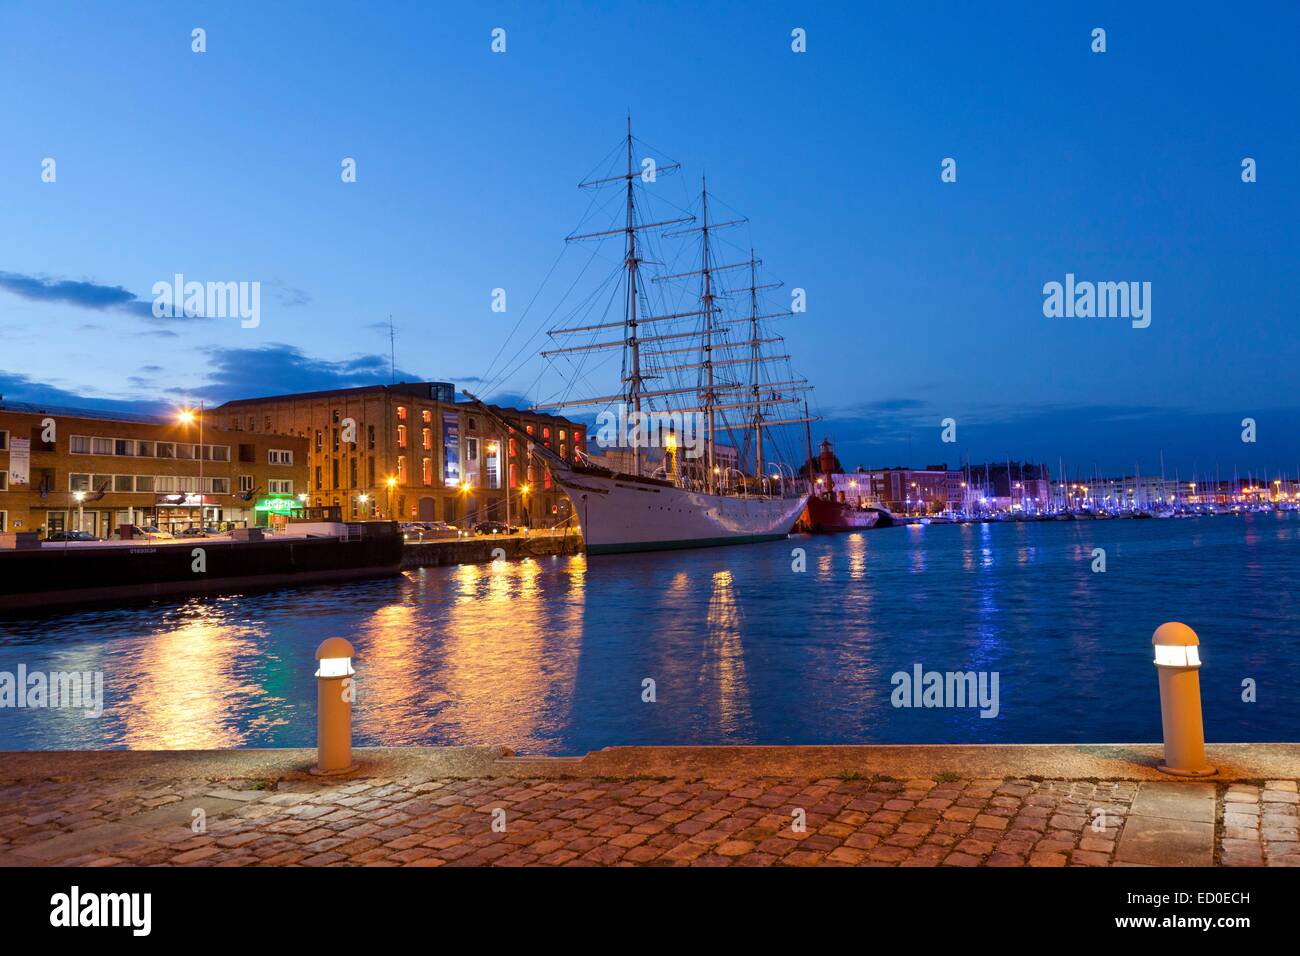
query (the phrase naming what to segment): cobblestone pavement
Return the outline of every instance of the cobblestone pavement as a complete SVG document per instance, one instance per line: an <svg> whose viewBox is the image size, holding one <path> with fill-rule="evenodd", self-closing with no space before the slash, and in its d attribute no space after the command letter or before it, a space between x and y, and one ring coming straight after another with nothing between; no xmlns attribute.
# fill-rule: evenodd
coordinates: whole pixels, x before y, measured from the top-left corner
<svg viewBox="0 0 1300 956"><path fill-rule="evenodd" d="M1196 862L1232 865L1300 865L1295 780L1272 780L1261 785L1008 779L870 779L847 776L820 779L504 778L305 779L206 781L65 780L7 785L0 792L0 862L6 865L321 865L430 866L454 865L931 866L1097 866Z"/></svg>

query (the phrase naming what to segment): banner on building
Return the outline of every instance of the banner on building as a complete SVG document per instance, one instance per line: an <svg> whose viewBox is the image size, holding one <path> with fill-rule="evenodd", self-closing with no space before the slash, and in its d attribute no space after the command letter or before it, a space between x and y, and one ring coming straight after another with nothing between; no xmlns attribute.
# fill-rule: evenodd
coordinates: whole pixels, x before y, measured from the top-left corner
<svg viewBox="0 0 1300 956"><path fill-rule="evenodd" d="M9 468L8 481L9 485L28 485L30 481L30 439L24 438L10 438Z"/></svg>

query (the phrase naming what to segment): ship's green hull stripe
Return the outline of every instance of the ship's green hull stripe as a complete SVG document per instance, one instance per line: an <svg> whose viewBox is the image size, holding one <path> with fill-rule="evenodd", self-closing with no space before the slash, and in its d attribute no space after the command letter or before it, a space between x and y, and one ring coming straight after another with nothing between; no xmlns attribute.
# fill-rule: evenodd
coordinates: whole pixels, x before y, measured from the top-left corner
<svg viewBox="0 0 1300 956"><path fill-rule="evenodd" d="M587 553L591 555L614 554L647 551L688 549L734 545L785 539L789 536L784 533L708 538L685 540L598 545L587 545Z"/></svg>

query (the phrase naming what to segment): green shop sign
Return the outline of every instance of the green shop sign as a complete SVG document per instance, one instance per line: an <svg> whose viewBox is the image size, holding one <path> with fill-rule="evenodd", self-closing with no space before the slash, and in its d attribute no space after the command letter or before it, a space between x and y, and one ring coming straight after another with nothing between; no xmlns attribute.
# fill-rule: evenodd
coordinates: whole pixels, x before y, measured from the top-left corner
<svg viewBox="0 0 1300 956"><path fill-rule="evenodd" d="M257 500L254 506L255 512L271 512L283 514L287 514L293 509L300 506L297 500L293 495L276 495L262 497Z"/></svg>

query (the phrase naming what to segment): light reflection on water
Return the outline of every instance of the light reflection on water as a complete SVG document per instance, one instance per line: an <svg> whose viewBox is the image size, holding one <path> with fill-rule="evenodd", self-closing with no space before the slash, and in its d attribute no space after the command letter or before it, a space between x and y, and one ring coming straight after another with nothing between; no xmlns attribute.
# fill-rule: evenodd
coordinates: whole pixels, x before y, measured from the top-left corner
<svg viewBox="0 0 1300 956"><path fill-rule="evenodd" d="M357 744L503 744L522 752L572 754L617 744L1124 741L1159 739L1159 717L1149 640L1163 620L1184 619L1202 635L1207 736L1212 740L1294 740L1300 708L1300 622L1294 596L1300 577L1295 518L1257 516L1246 518L913 527L726 549L587 559L583 556L412 571L393 579L174 603L82 610L49 617L0 619L0 671L102 670L107 698L103 718L86 720L79 711L0 708L0 749L312 746L315 732L314 647L327 636L345 636L357 647L358 697L354 726ZM996 670L1000 673L1001 716L983 721L974 710L892 708L890 675L918 663L933 670ZM1258 703L1240 702L1241 680L1259 682ZM1107 573L1091 572L1094 547L1107 549ZM792 548L807 549L807 572L792 572ZM642 701L644 679L655 680L655 702Z"/></svg>

